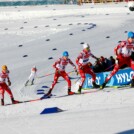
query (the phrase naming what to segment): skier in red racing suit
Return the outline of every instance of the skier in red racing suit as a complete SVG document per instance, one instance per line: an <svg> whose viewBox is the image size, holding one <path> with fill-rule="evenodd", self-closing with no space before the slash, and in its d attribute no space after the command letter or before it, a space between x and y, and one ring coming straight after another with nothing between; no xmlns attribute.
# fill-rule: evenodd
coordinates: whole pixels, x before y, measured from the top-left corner
<svg viewBox="0 0 134 134"><path fill-rule="evenodd" d="M83 85L86 78L85 74L90 74L92 77L92 81L93 87L98 88L101 86L97 85L95 81L96 81L96 74L95 74L90 66L89 58L91 57L97 60L99 59L96 57L91 53L89 44L85 43L83 45L83 50L78 56L76 60L76 64L78 65L78 69L81 77L81 82L79 86L78 93L81 93L81 90Z"/></svg>
<svg viewBox="0 0 134 134"><path fill-rule="evenodd" d="M54 87L57 82L59 77L62 77L67 81L68 85L68 95L72 95L75 93L71 91L71 81L68 75L65 70L65 69L69 62L74 68L75 72L77 72L76 66L74 64L68 57L69 55L67 51L64 51L63 53L63 57L59 58L60 59L56 61L53 66L56 70L55 71L54 80L51 87L46 95L49 96L51 93Z"/></svg>
<svg viewBox="0 0 134 134"><path fill-rule="evenodd" d="M105 87L107 83L111 78L112 76L116 74L116 73L123 65L127 65L127 66L132 68L134 71L134 51L133 53L134 49L134 33L132 32L128 32L128 37L127 41L123 41L119 44L118 45L114 50L114 52L116 56L116 61L113 71L109 74L105 80L105 81L100 87L101 89L105 88ZM134 75L133 75L131 83L131 86L134 86Z"/></svg>

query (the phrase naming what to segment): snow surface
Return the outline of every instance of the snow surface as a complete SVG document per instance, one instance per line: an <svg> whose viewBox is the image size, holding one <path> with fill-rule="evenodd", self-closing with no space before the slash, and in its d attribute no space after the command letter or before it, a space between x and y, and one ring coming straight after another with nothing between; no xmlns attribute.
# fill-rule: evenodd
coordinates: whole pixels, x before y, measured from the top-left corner
<svg viewBox="0 0 134 134"><path fill-rule="evenodd" d="M75 60L82 48L81 42L87 42L90 44L92 52L97 56L103 56L108 57L113 55L113 48L117 45L119 40L126 40L127 36L127 31L134 31L134 13L129 11L126 3L117 4L113 3L114 4L99 4L95 5L89 4L85 4L81 6L73 5L56 5L46 6L12 7L5 7L0 9L0 53L0 66L6 64L10 71L10 76L12 83L11 89L16 100L27 100L39 98L43 95L37 95L36 93L38 89L42 89L42 86L51 86L53 79L53 75L45 77L40 77L54 72L52 66L55 61L58 58L62 56L62 52L66 50L68 51L71 59L75 64ZM27 103L2 107L0 107L0 133L7 134L65 134L109 134L125 132L126 133L134 129L134 89L125 88L115 89L109 88L110 92L105 92L101 91L93 93L48 99L31 103ZM38 70L38 77L35 82L36 85L24 87L24 85L30 73L30 70L33 65L36 65ZM54 88L53 93L57 96L62 96L67 94L67 84L61 77L58 84ZM65 111L55 114L39 115L44 109L50 107L57 107ZM72 90L76 92L78 84L74 82L79 78L73 73L69 73L70 77L72 77ZM9 95L5 94L5 103L10 103ZM71 71L74 69L68 64L67 72ZM93 64L95 59L90 59ZM49 89L44 88L45 92ZM49 57L53 57L53 59L48 59ZM22 48L18 46L22 44ZM22 57L25 55L29 55L26 57ZM110 36L110 39L105 37ZM50 39L49 42L45 40ZM70 35L71 32L74 35ZM57 50L53 50L55 47Z"/></svg>

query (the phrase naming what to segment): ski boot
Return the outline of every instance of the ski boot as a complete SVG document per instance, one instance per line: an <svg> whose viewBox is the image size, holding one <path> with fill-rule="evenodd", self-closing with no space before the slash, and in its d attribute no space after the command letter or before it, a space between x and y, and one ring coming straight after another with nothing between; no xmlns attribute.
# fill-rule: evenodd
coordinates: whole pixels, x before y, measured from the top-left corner
<svg viewBox="0 0 134 134"><path fill-rule="evenodd" d="M131 89L132 88L134 87L134 79L132 79L130 85Z"/></svg>
<svg viewBox="0 0 134 134"><path fill-rule="evenodd" d="M31 83L31 85L34 85L34 78Z"/></svg>
<svg viewBox="0 0 134 134"><path fill-rule="evenodd" d="M99 84L98 86L94 81L92 84L94 88L100 88Z"/></svg>
<svg viewBox="0 0 134 134"><path fill-rule="evenodd" d="M44 95L48 96L51 96L52 89L50 88L47 94Z"/></svg>
<svg viewBox="0 0 134 134"><path fill-rule="evenodd" d="M100 87L100 89L104 89L107 83L108 82L104 82Z"/></svg>
<svg viewBox="0 0 134 134"><path fill-rule="evenodd" d="M29 81L28 79L25 84L26 87Z"/></svg>
<svg viewBox="0 0 134 134"><path fill-rule="evenodd" d="M75 93L71 91L71 88L68 88L68 95L72 95L75 94Z"/></svg>
<svg viewBox="0 0 134 134"><path fill-rule="evenodd" d="M16 104L20 102L16 100L13 99L15 98L11 98L12 104Z"/></svg>
<svg viewBox="0 0 134 134"><path fill-rule="evenodd" d="M43 94L45 95L41 97L41 101L43 99L50 98L52 90L51 87L48 92L49 93Z"/></svg>
<svg viewBox="0 0 134 134"><path fill-rule="evenodd" d="M4 99L1 99L1 105L4 106Z"/></svg>
<svg viewBox="0 0 134 134"><path fill-rule="evenodd" d="M82 87L80 86L79 85L78 93L81 94L81 91Z"/></svg>

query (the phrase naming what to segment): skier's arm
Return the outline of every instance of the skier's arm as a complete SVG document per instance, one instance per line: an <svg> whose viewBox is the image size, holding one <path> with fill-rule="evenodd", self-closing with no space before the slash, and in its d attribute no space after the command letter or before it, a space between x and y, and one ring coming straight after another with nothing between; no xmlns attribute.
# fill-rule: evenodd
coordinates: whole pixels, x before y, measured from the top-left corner
<svg viewBox="0 0 134 134"><path fill-rule="evenodd" d="M123 41L121 43L117 45L118 46L114 48L114 53L117 57L120 53L121 48L122 48L127 44L125 43L127 42Z"/></svg>
<svg viewBox="0 0 134 134"><path fill-rule="evenodd" d="M118 50L120 47L120 43L116 48L115 46L114 53L117 57L119 54Z"/></svg>
<svg viewBox="0 0 134 134"><path fill-rule="evenodd" d="M76 64L80 67L82 67L82 63L79 62L80 58L81 60L83 56L82 53L80 53L76 60Z"/></svg>
<svg viewBox="0 0 134 134"><path fill-rule="evenodd" d="M38 71L36 67L35 69L35 74L34 78L38 78L37 75L37 71Z"/></svg>
<svg viewBox="0 0 134 134"><path fill-rule="evenodd" d="M59 65L61 61L61 58L58 58L60 59L56 61L53 65L53 66L56 70L56 73L57 71L60 75L60 70L56 67L58 63Z"/></svg>
<svg viewBox="0 0 134 134"><path fill-rule="evenodd" d="M98 58L91 53L90 52L91 57L97 60L99 60L99 58Z"/></svg>
<svg viewBox="0 0 134 134"><path fill-rule="evenodd" d="M73 62L69 59L69 63L74 67L75 70L76 68L76 67Z"/></svg>
<svg viewBox="0 0 134 134"><path fill-rule="evenodd" d="M54 68L58 70L59 69L55 66L58 64L60 64L61 60L62 59L60 59L56 61L53 65Z"/></svg>
<svg viewBox="0 0 134 134"><path fill-rule="evenodd" d="M9 76L10 71L8 69L7 71L7 78L8 86L11 86L11 82Z"/></svg>
<svg viewBox="0 0 134 134"><path fill-rule="evenodd" d="M73 62L69 59L69 62L74 68L75 73L76 71L76 75L78 75L78 72L76 67Z"/></svg>
<svg viewBox="0 0 134 134"><path fill-rule="evenodd" d="M8 86L11 86L11 82L9 77L7 77Z"/></svg>

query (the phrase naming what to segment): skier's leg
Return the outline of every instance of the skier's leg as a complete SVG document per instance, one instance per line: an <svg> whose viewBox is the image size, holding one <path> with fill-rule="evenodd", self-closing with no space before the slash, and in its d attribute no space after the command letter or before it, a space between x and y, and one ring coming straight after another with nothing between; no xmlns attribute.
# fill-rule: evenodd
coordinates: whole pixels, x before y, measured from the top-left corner
<svg viewBox="0 0 134 134"><path fill-rule="evenodd" d="M34 77L31 82L31 85L34 85Z"/></svg>
<svg viewBox="0 0 134 134"><path fill-rule="evenodd" d="M5 91L9 94L10 98L13 98L13 95L10 89L7 85L8 84L4 83L4 87Z"/></svg>
<svg viewBox="0 0 134 134"><path fill-rule="evenodd" d="M8 87L6 83L4 83L4 88L5 90L9 95L13 104L19 103L19 101L14 100L14 98L10 88Z"/></svg>
<svg viewBox="0 0 134 134"><path fill-rule="evenodd" d="M100 86L96 84L95 80L96 82L96 75L91 68L88 67L86 71L86 73L91 75L92 77L92 84L94 88L99 88Z"/></svg>
<svg viewBox="0 0 134 134"><path fill-rule="evenodd" d="M71 81L67 73L65 71L61 73L61 76L67 81L68 85L68 95L73 95L75 93L71 91Z"/></svg>
<svg viewBox="0 0 134 134"><path fill-rule="evenodd" d="M86 79L84 69L80 69L79 67L79 72L81 77L81 81L78 89L78 92L81 93L81 90L85 80Z"/></svg>
<svg viewBox="0 0 134 134"><path fill-rule="evenodd" d="M107 83L111 78L114 74L115 75L118 70L119 70L120 66L117 64L116 64L113 70L107 77L105 80L105 81L100 88L102 89L105 88L105 87Z"/></svg>
<svg viewBox="0 0 134 134"><path fill-rule="evenodd" d="M26 87L29 81L28 79L25 84Z"/></svg>
<svg viewBox="0 0 134 134"><path fill-rule="evenodd" d="M54 76L54 80L51 86L51 87L46 95L49 96L51 93L58 80L58 79L60 76L60 75L57 71Z"/></svg>
<svg viewBox="0 0 134 134"><path fill-rule="evenodd" d="M4 105L4 90L1 84L0 85L0 93L1 105Z"/></svg>
<svg viewBox="0 0 134 134"><path fill-rule="evenodd" d="M134 60L132 59L130 59L130 66L132 69L133 71L134 69ZM134 87L134 74L133 72L131 83L131 87Z"/></svg>

